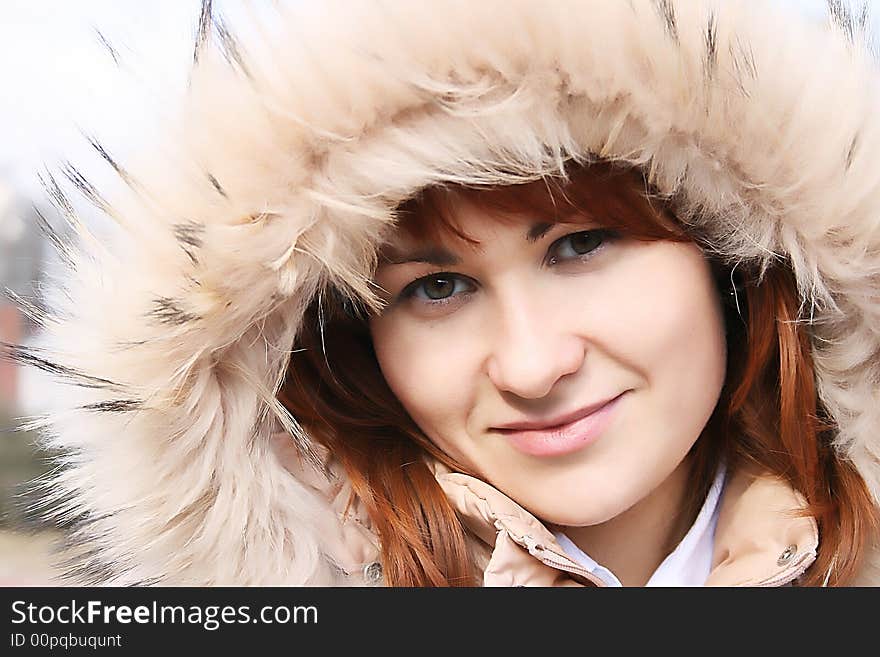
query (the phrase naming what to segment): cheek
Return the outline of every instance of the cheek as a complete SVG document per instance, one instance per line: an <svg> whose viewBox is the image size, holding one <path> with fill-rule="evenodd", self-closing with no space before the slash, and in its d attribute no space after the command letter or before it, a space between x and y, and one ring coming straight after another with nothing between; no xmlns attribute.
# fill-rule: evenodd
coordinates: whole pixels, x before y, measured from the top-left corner
<svg viewBox="0 0 880 657"><path fill-rule="evenodd" d="M620 283L629 290L617 289L618 298L628 300L618 306L618 317L614 320L615 344L620 347L620 358L631 363L656 394L659 412L700 421L707 420L717 401L726 373L726 341L723 316L710 267L696 245L657 241L644 247L639 257L633 259L631 271L621 272Z"/></svg>
<svg viewBox="0 0 880 657"><path fill-rule="evenodd" d="M505 480L509 493L545 520L563 525L591 525L607 521L644 499L675 471L701 434L718 401L726 373L726 344L723 317L709 266L695 246L657 242L638 247L638 252L629 253L590 290L589 310L582 323L595 348L586 370L594 385L603 378L630 383L634 389L613 429L601 440L583 452L570 468L548 468L523 481Z"/></svg>
<svg viewBox="0 0 880 657"><path fill-rule="evenodd" d="M726 374L726 360L727 352L723 313L709 265L694 244L663 244L675 260L676 266L667 268L663 277L657 276L660 283L656 296L664 302L652 309L656 328L655 356L659 366L691 393L696 404L715 403ZM667 291L661 297L661 290Z"/></svg>
<svg viewBox="0 0 880 657"><path fill-rule="evenodd" d="M389 387L413 420L432 441L449 453L455 454L456 437L465 435L472 388L468 383L475 380L468 341L458 338L443 328L393 321L389 318L378 318L371 323L371 334L378 364Z"/></svg>

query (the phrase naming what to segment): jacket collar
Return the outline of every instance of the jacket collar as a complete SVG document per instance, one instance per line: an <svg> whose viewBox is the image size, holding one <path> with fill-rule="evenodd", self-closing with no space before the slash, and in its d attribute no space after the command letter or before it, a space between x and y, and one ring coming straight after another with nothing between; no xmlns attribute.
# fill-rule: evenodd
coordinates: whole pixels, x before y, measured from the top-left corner
<svg viewBox="0 0 880 657"><path fill-rule="evenodd" d="M740 470L731 472L721 499L710 574L706 586L772 586L786 584L799 577L816 558L819 538L817 523L813 517L798 515L807 506L804 498L783 481L775 477ZM448 498L475 540L475 550L483 568L485 586L552 585L605 585L568 556L549 529L538 519L500 491L478 478L451 471L440 462L432 461L429 465Z"/></svg>

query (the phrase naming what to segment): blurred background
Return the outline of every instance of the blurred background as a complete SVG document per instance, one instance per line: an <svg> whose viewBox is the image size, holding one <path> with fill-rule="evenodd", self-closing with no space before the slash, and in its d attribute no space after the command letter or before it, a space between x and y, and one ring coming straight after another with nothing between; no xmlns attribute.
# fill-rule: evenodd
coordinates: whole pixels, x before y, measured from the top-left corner
<svg viewBox="0 0 880 657"><path fill-rule="evenodd" d="M161 129L161 115L185 89L200 8L199 0L0 0L0 293L0 328L0 342L27 344L34 338L36 328L10 299L17 296L39 306L49 277L60 271L38 227L38 212L57 228L63 225L41 186L40 178L71 160L98 188L109 173L85 138L94 135L123 163L127 154L154 140ZM0 586L58 584L50 559L51 545L61 537L61 528L46 525L27 508L32 499L26 483L51 468L50 455L37 446L34 433L15 429L24 421L52 411L53 402L52 381L0 359ZM858 16L864 5L875 28L880 25L880 0L776 0L823 21L828 6L851 5ZM235 32L258 12L269 10L276 0L213 1ZM88 225L102 221L88 206L76 207Z"/></svg>

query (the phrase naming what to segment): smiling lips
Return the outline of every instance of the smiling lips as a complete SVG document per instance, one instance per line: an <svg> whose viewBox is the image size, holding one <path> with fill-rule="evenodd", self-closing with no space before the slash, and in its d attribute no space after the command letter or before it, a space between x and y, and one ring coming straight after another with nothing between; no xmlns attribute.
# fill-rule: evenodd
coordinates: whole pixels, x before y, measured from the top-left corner
<svg viewBox="0 0 880 657"><path fill-rule="evenodd" d="M512 423L493 428L507 438L514 448L526 454L534 456L554 456L568 454L584 447L596 441L612 419L615 408L625 393L561 417L544 421Z"/></svg>

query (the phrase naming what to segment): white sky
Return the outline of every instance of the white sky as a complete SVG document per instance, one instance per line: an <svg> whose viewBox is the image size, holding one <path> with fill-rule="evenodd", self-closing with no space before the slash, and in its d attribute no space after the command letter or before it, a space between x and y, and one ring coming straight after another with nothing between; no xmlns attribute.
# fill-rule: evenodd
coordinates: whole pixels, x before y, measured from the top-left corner
<svg viewBox="0 0 880 657"><path fill-rule="evenodd" d="M157 100L152 90L163 88L163 81L181 88L186 75L198 13L198 0L0 0L0 174L29 192L35 191L35 171L43 162L52 163L63 157L75 160L87 148L78 130L85 129L115 143L126 139L129 126L147 116ZM118 52L121 63L118 67L108 49L101 44L98 29Z"/></svg>

